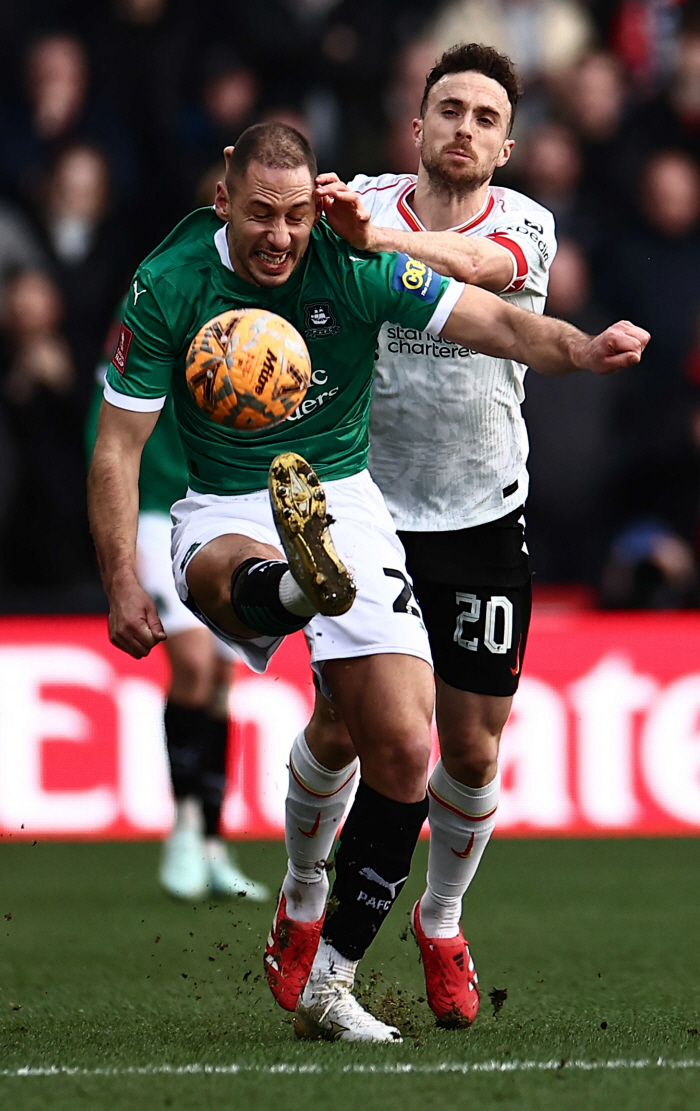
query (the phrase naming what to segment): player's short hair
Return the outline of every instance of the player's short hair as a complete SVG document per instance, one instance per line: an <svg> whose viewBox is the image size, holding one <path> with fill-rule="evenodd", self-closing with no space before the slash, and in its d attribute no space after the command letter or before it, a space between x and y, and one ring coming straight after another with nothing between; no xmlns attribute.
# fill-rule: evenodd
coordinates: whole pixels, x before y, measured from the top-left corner
<svg viewBox="0 0 700 1111"><path fill-rule="evenodd" d="M226 175L226 185L229 189L235 178L244 176L250 163L255 161L269 169L295 169L304 165L308 167L312 183L317 175L317 164L315 155L309 142L299 131L288 125L278 122L256 124L246 129L236 143L229 164Z"/></svg>
<svg viewBox="0 0 700 1111"><path fill-rule="evenodd" d="M506 92L511 106L509 133L511 131L517 105L521 95L521 86L512 60L492 47L478 43L463 43L454 46L444 53L427 76L420 111L421 119L425 114L430 90L444 75L472 71L483 74L500 84Z"/></svg>

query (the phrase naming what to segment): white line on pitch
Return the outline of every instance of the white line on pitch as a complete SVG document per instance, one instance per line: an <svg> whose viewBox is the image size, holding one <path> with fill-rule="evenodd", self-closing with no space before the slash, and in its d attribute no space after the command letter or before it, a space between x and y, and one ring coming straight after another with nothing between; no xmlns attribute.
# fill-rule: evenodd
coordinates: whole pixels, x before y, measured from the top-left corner
<svg viewBox="0 0 700 1111"><path fill-rule="evenodd" d="M700 1060L690 1059L672 1060L659 1057L655 1058L596 1060L570 1059L556 1059L545 1061L528 1060L468 1062L369 1064L330 1065L285 1063L266 1065L233 1064L227 1065L192 1064L179 1066L157 1065L93 1068L62 1066L27 1066L14 1069L0 1069L0 1078L55 1077L59 1076L94 1077L221 1075L255 1074L264 1075L361 1074L384 1075L425 1074L489 1074L546 1071L581 1071L661 1069L679 1070L700 1068Z"/></svg>

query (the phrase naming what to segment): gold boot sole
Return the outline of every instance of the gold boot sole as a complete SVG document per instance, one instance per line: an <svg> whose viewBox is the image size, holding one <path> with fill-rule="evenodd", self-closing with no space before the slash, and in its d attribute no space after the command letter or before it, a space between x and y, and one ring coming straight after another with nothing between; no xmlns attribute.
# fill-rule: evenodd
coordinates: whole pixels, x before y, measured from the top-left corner
<svg viewBox="0 0 700 1111"><path fill-rule="evenodd" d="M311 466L298 454L286 451L275 458L270 466L268 486L274 520L294 578L309 599L324 616L338 616L347 612L355 599L356 588L352 578L337 554L330 535L329 526L331 522L326 510L326 497L319 479Z"/></svg>

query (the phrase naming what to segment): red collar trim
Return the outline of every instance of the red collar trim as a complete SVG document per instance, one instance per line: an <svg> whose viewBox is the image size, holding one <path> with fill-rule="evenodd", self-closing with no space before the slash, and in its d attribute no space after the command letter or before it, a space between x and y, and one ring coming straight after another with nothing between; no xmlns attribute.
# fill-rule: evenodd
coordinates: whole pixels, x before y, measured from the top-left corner
<svg viewBox="0 0 700 1111"><path fill-rule="evenodd" d="M397 204L398 210L412 231L422 231L426 230L420 223L408 204L407 198L415 189L415 183L409 183L399 197ZM459 233L471 230L484 221L492 211L496 201L490 192L483 210L465 224L459 227L447 229Z"/></svg>
<svg viewBox="0 0 700 1111"><path fill-rule="evenodd" d="M415 191L415 182L410 182L400 195L397 204L398 210L412 231L420 231L425 230L419 222L406 202L406 198L411 192Z"/></svg>

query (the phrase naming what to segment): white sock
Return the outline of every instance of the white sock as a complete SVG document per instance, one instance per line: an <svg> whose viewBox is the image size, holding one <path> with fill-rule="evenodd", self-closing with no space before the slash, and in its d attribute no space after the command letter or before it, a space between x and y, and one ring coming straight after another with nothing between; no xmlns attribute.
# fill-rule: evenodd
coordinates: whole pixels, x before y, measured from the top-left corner
<svg viewBox="0 0 700 1111"><path fill-rule="evenodd" d="M278 593L281 604L291 613L298 616L313 616L319 612L317 608L304 593L288 569L283 575L279 583Z"/></svg>
<svg viewBox="0 0 700 1111"><path fill-rule="evenodd" d="M321 938L314 962L305 991L310 994L323 984L330 982L341 983L350 990L353 986L356 972L359 961L351 960L343 956L330 944L323 938ZM305 1001L309 1002L308 995Z"/></svg>
<svg viewBox="0 0 700 1111"><path fill-rule="evenodd" d="M302 731L294 741L289 759L289 783L286 805L285 839L288 856L288 869L282 887L287 903L287 915L298 921L316 921L323 915L329 886L326 863L353 788L358 764L357 758L344 768L336 771L325 768L315 759Z"/></svg>
<svg viewBox="0 0 700 1111"><path fill-rule="evenodd" d="M220 837L215 836L205 838L204 845L205 855L209 863L213 863L226 864L230 863L228 847Z"/></svg>
<svg viewBox="0 0 700 1111"><path fill-rule="evenodd" d="M428 786L429 804L430 841L427 890L420 902L420 923L427 936L441 938L454 937L458 933L463 897L473 878L494 828L500 788L500 772L483 788L471 788L458 782L448 774L440 759L434 770Z"/></svg>
<svg viewBox="0 0 700 1111"><path fill-rule="evenodd" d="M199 834L203 833L204 825L202 807L200 799L194 795L176 799L176 810L175 827L176 831L186 830Z"/></svg>

